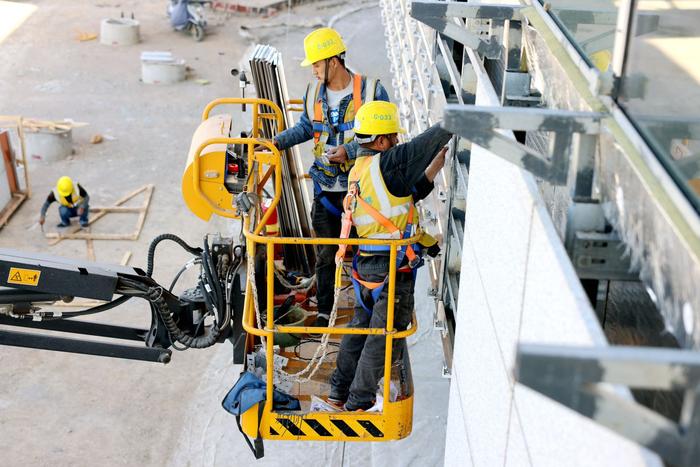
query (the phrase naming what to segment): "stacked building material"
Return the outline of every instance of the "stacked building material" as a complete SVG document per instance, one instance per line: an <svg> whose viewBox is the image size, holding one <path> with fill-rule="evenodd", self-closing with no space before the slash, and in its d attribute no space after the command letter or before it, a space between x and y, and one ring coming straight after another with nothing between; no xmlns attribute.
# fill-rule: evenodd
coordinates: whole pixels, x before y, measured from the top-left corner
<svg viewBox="0 0 700 467"><path fill-rule="evenodd" d="M281 235L295 237L311 237L311 231L309 210L311 205L311 197L304 183L304 170L299 151L297 147L282 151L282 162L283 176L282 197L278 208ZM289 100L283 68L281 54L275 48L265 45L257 45L250 54L249 61L253 81L258 97L270 100L283 109L285 128L294 124L291 112L286 111L286 104ZM285 267L290 270L308 273L312 270L314 259L313 247L298 245L286 245L284 255ZM276 127L272 121L266 121L263 126L263 137L272 138L276 133ZM262 111L271 111L269 108Z"/></svg>

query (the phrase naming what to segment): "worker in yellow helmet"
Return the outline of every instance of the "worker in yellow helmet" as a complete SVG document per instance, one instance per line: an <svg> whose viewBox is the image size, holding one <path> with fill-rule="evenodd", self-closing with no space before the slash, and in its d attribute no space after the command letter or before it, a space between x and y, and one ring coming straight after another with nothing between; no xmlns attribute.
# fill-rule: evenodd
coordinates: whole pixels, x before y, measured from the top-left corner
<svg viewBox="0 0 700 467"><path fill-rule="evenodd" d="M88 226L89 222L88 218L89 210L89 196L86 190L78 183L74 181L68 176L62 176L57 182L55 189L48 195L41 209L39 223L43 226L48 208L56 200L59 204L59 213L61 221L56 227L63 228L69 226L71 217L79 217L80 226L84 228Z"/></svg>
<svg viewBox="0 0 700 467"><path fill-rule="evenodd" d="M344 205L343 238L353 225L359 238L382 239L410 238L419 232L419 215L414 203L427 196L434 187L433 180L444 164L447 145L452 135L436 124L406 144L398 144L398 134L406 131L400 126L398 108L391 103L377 101L365 104L356 115L355 127L356 139L361 144L356 161L349 175L349 189ZM378 382L384 373L385 335L353 335L343 335L335 369L331 377L331 390L327 402L350 411L366 410L374 406ZM386 328L387 313L389 260L390 246L362 245L353 260L352 279L356 295L354 316L348 327L363 328ZM405 246L398 251L395 295L394 328L399 331L405 330L411 321L414 304L415 276L425 251L433 257L439 252L435 239L424 233L417 244ZM393 341L392 359L397 361L405 350L405 341L401 339ZM345 249L342 245L338 252L338 262L344 257Z"/></svg>
<svg viewBox="0 0 700 467"><path fill-rule="evenodd" d="M314 143L313 151L314 161L309 171L314 184L314 200L312 208L312 225L317 237L338 238L342 211L342 201L347 189L347 175L354 161L358 145L354 141L354 116L363 103L378 100L389 101L387 92L378 80L365 77L353 72L346 67L345 60L346 47L339 33L333 29L325 27L312 31L304 40L305 58L301 65L311 67L315 82L308 84L304 98L304 108L300 119L296 125L278 134L274 140L276 147L282 150L313 139ZM318 313L316 319L316 326L326 326L333 303L334 287L334 262L335 246L322 245L317 248L316 273Z"/></svg>

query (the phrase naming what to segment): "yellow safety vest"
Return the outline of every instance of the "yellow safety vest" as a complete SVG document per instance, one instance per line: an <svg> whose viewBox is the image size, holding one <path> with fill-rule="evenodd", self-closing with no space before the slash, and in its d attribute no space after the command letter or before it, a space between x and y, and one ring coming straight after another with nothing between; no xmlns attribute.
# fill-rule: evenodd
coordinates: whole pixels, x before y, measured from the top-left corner
<svg viewBox="0 0 700 467"><path fill-rule="evenodd" d="M56 189L53 190L54 196L57 201L62 205L70 208L74 208L78 206L83 200L79 193L78 184L77 182L74 182L74 189L72 193L67 197L61 196Z"/></svg>
<svg viewBox="0 0 700 467"><path fill-rule="evenodd" d="M325 146L329 138L330 126L327 117L323 112L322 100L319 96L322 83L318 80L314 86L311 82L307 86L305 101L307 116L311 119L314 138L314 144L313 153L315 158L321 158L325 152ZM354 119L357 111L363 103L373 101L376 91L377 80L367 78L365 84L365 98L363 102L361 94L363 77L355 73L352 77L353 87L353 97L345 111L342 122L336 130L343 133L343 141L337 141L338 145L354 141ZM341 164L341 170L346 173L354 163L353 159ZM326 173L331 177L336 174Z"/></svg>
<svg viewBox="0 0 700 467"><path fill-rule="evenodd" d="M352 222L355 227L360 238L386 239L398 239L402 237L410 220L412 225L410 235L414 235L418 227L419 216L414 204L412 195L400 197L392 195L387 188L380 169L380 154L358 157L349 175L348 185L356 184L358 202L351 206L352 212Z"/></svg>

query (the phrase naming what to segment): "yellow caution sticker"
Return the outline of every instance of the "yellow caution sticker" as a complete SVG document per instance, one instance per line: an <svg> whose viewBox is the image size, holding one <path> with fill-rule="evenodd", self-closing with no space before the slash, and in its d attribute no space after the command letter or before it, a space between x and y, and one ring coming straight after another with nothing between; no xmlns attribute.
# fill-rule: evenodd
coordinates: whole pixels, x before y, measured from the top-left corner
<svg viewBox="0 0 700 467"><path fill-rule="evenodd" d="M30 286L38 286L41 271L36 270L17 268L12 267L9 272L7 282L11 284Z"/></svg>

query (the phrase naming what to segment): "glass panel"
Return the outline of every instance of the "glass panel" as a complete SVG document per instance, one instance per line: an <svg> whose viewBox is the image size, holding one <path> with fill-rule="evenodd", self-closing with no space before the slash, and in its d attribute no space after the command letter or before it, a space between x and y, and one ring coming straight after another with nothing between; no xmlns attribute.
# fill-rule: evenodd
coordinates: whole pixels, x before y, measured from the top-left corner
<svg viewBox="0 0 700 467"><path fill-rule="evenodd" d="M590 65L604 71L609 67L611 61L618 11L618 5L612 0L550 0L545 2L542 0L549 12L567 34L582 55L588 59Z"/></svg>
<svg viewBox="0 0 700 467"><path fill-rule="evenodd" d="M700 0L655 0L638 2L635 8L633 26L618 102L622 105L667 169L680 185L696 208L700 210Z"/></svg>

